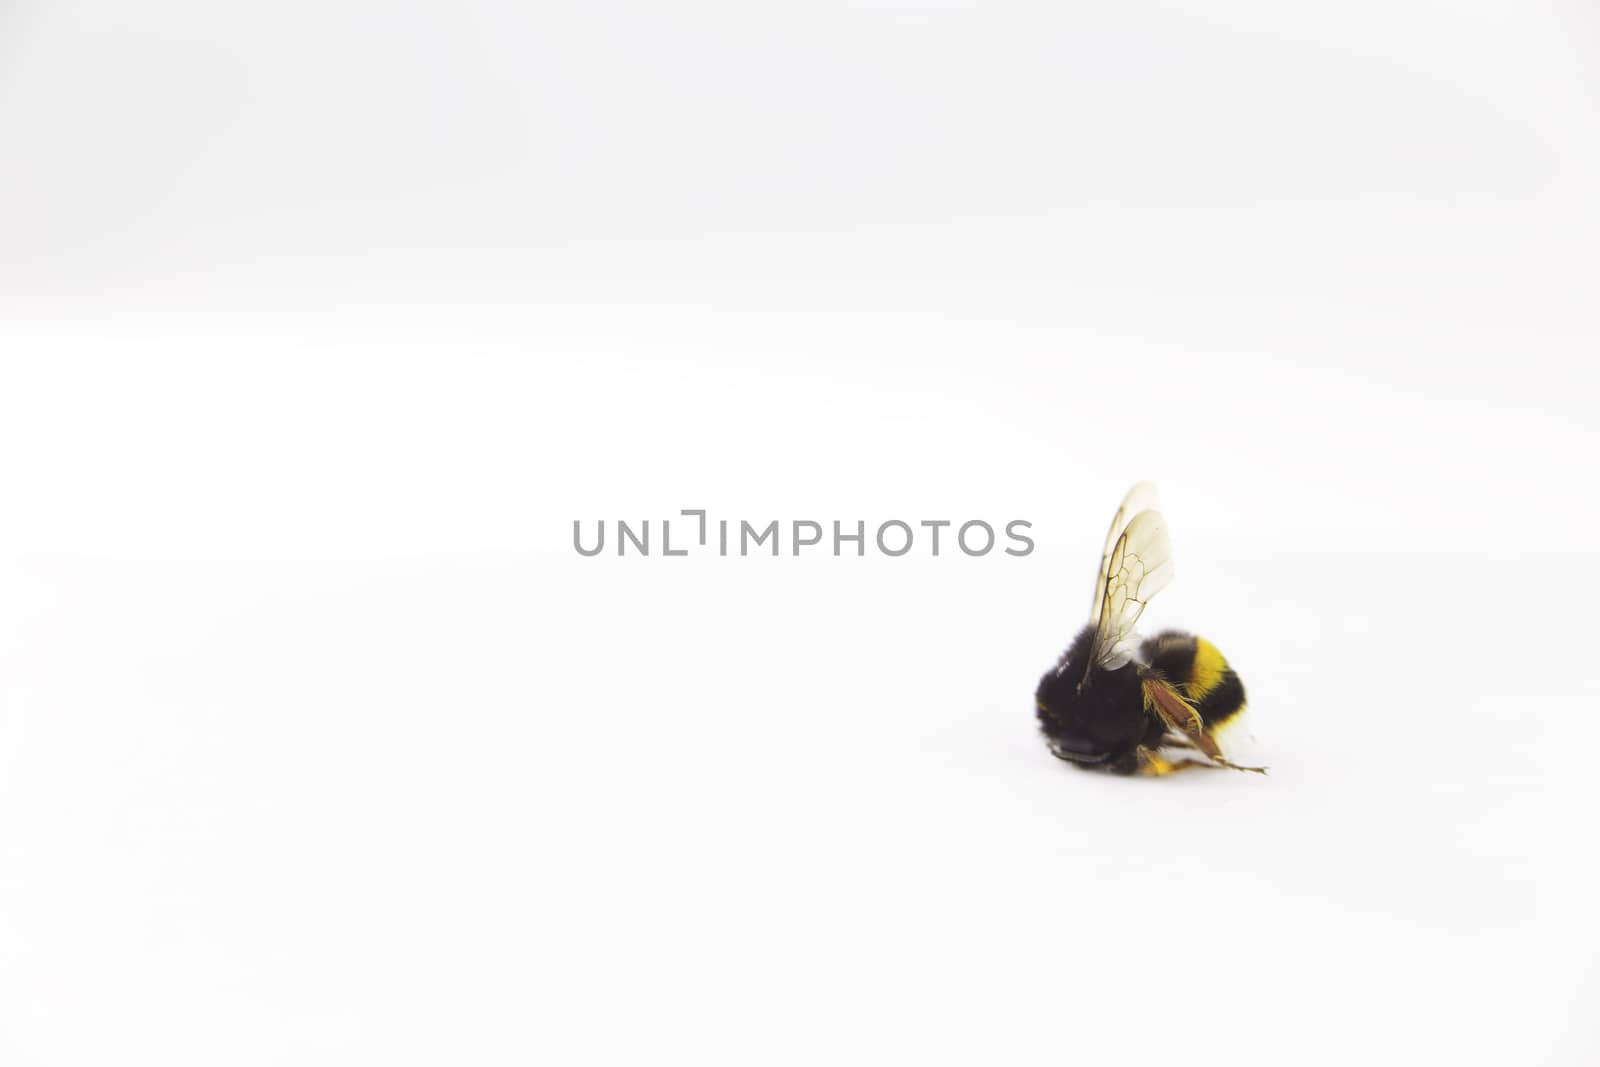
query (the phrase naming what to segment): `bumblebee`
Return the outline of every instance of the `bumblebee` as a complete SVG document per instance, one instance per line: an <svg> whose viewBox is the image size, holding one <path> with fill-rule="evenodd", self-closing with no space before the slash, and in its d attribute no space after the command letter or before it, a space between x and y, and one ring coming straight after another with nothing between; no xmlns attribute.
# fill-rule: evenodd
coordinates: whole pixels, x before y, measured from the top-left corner
<svg viewBox="0 0 1600 1067"><path fill-rule="evenodd" d="M1191 766L1217 766L1265 774L1265 768L1240 766L1225 759L1216 733L1242 716L1247 700L1242 682L1214 645L1195 635L1170 630L1136 643L1133 631L1148 601L1170 582L1173 572L1166 524L1157 509L1154 487L1142 482L1130 490L1109 526L1088 622L1037 686L1035 697L1037 720L1053 755L1077 766L1120 774L1166 775Z"/></svg>

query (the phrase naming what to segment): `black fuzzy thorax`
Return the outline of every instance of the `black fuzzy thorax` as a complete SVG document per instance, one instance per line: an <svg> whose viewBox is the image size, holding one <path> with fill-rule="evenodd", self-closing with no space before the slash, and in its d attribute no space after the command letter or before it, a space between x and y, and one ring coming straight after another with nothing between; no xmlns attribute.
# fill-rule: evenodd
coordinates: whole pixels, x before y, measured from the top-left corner
<svg viewBox="0 0 1600 1067"><path fill-rule="evenodd" d="M1094 629L1086 626L1076 637L1055 667L1043 675L1036 690L1036 714L1042 731L1052 744L1052 750L1060 757L1083 767L1130 773L1137 769L1137 749L1142 744L1157 744L1165 729L1158 719L1146 713L1139 668L1131 663L1115 670L1092 668L1086 671Z"/></svg>

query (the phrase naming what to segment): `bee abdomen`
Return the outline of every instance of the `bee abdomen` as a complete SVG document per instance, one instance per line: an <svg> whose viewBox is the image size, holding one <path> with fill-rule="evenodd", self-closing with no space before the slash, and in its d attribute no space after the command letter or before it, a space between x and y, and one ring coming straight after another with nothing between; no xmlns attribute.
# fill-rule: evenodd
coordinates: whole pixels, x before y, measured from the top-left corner
<svg viewBox="0 0 1600 1067"><path fill-rule="evenodd" d="M1207 727L1215 727L1231 719L1245 709L1246 697L1242 682L1214 644L1196 635L1169 630L1146 640L1141 647L1141 655L1144 661L1176 687L1197 709Z"/></svg>

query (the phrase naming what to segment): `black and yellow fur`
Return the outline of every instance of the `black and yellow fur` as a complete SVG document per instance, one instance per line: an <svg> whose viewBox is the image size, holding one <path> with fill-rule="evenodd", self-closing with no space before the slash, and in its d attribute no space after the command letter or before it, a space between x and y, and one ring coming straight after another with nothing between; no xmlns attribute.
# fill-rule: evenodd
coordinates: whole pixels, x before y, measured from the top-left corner
<svg viewBox="0 0 1600 1067"><path fill-rule="evenodd" d="M1137 659L1113 670L1086 664L1093 638L1093 626L1082 630L1054 668L1042 677L1035 694L1037 720L1055 755L1080 767L1106 770L1120 774L1164 774L1199 761L1169 759L1159 753L1162 748L1202 748L1214 763L1232 767L1219 757L1214 734L1245 711L1246 697L1242 682L1213 643L1191 634L1171 630L1142 641ZM1200 723L1190 733L1175 729L1150 700L1151 687L1166 684L1199 716Z"/></svg>
<svg viewBox="0 0 1600 1067"><path fill-rule="evenodd" d="M1202 637L1177 631L1167 631L1143 641L1139 655L1151 672L1156 672L1174 687L1199 713L1207 731L1212 734L1242 714L1246 706L1246 695L1242 681L1213 644Z"/></svg>

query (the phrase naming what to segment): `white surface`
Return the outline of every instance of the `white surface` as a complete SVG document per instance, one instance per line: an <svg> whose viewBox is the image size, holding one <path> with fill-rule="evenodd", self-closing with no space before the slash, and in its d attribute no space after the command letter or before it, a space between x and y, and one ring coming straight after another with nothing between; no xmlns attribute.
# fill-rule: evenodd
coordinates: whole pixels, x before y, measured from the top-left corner
<svg viewBox="0 0 1600 1067"><path fill-rule="evenodd" d="M1592 652L1597 263L1596 24L1581 5L1391 3L1304 7L810 5L803 13L470 5L446 24L419 9L148 4L136 22L94 3L14 9L0 61L0 501L0 1059L10 1064L729 1063L1591 1063L1600 1051ZM1031 687L1080 622L1105 521L1136 477L1161 484L1179 573L1145 621L1206 632L1245 675L1267 778L1215 773L1151 782L1083 775L1051 758L1031 726ZM727 519L1031 519L1039 550L1027 558L579 559L571 520L663 518L699 506Z"/></svg>

